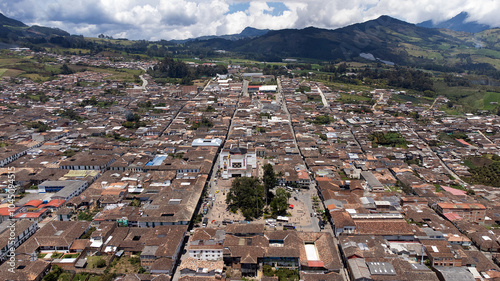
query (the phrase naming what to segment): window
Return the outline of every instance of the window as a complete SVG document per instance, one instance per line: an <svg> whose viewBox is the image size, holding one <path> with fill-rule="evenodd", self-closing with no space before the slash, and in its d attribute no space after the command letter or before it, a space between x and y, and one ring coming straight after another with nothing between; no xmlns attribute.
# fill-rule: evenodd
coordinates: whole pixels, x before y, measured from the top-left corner
<svg viewBox="0 0 500 281"><path fill-rule="evenodd" d="M242 163L232 163L232 167L235 168L241 168L242 167Z"/></svg>

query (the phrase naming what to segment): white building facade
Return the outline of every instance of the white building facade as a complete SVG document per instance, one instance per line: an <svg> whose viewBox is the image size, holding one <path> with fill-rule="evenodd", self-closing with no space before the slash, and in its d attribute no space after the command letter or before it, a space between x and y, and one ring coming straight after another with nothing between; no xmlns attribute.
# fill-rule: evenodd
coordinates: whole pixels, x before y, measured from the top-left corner
<svg viewBox="0 0 500 281"><path fill-rule="evenodd" d="M221 170L221 175L223 179L227 179L233 177L252 177L252 169L257 168L257 159L255 149L250 149L233 145L232 144L229 150L223 149L220 154L220 160L219 167Z"/></svg>

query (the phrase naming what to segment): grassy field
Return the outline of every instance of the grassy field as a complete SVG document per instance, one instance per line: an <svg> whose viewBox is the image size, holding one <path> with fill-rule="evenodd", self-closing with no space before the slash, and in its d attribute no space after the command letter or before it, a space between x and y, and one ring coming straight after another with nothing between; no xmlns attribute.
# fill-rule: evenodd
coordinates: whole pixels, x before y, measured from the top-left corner
<svg viewBox="0 0 500 281"><path fill-rule="evenodd" d="M28 78L32 80L40 83L45 82L51 80L56 78L54 77L41 75L36 73L29 73L31 74L22 73L21 76L24 77Z"/></svg>
<svg viewBox="0 0 500 281"><path fill-rule="evenodd" d="M353 102L353 101L360 102L364 102L372 100L372 98L367 97L363 96L341 93L341 95L340 100L341 100L346 103Z"/></svg>
<svg viewBox="0 0 500 281"><path fill-rule="evenodd" d="M96 264L99 260L104 259L106 262L106 267L109 263L109 261L110 257L106 256L87 256L87 268L91 269L96 268L97 268Z"/></svg>
<svg viewBox="0 0 500 281"><path fill-rule="evenodd" d="M23 72L22 70L14 69L13 70L12 65L14 65L21 60L18 58L1 58L3 56L7 56L3 54L0 55L0 77L8 76L13 77L11 76L16 76L22 74Z"/></svg>
<svg viewBox="0 0 500 281"><path fill-rule="evenodd" d="M15 77L23 73L23 71L15 69L10 69L6 70L3 74L2 77L4 76L9 77Z"/></svg>
<svg viewBox="0 0 500 281"><path fill-rule="evenodd" d="M440 111L444 111L447 115L463 115L463 112L460 110L455 109L451 108L448 108L447 106L443 106L439 108Z"/></svg>
<svg viewBox="0 0 500 281"><path fill-rule="evenodd" d="M500 93L494 92L488 92L484 93L483 98L476 101L475 105L478 109L489 110L493 110L499 106L500 102Z"/></svg>
<svg viewBox="0 0 500 281"><path fill-rule="evenodd" d="M479 90L475 88L471 87L460 87L458 86L454 87L450 87L441 79L437 79L435 80L434 81L434 87L436 94L445 96L453 100L457 100L470 95L478 92Z"/></svg>
<svg viewBox="0 0 500 281"><path fill-rule="evenodd" d="M441 80L434 81L434 87L438 95L442 95L448 98L454 103L458 104L462 106L461 108L457 108L445 110L446 111L450 110L454 112L458 111L459 113L470 112L476 110L494 110L500 106L497 104L491 104L491 102L495 102L500 103L500 93L488 91L485 91L486 87L478 86L465 87L457 86L451 87L447 86L445 82Z"/></svg>
<svg viewBox="0 0 500 281"><path fill-rule="evenodd" d="M483 157L470 157L465 159L464 161L464 165L470 168L481 167L489 165L495 162L486 156Z"/></svg>
<svg viewBox="0 0 500 281"><path fill-rule="evenodd" d="M37 62L35 58L25 57L12 57L6 54L0 54L0 77L7 76L13 77L20 76L29 78L36 82L44 82L56 78L54 75L60 73L60 66L49 65ZM69 66L72 70L77 71L88 70L103 73L108 73L113 75L106 79L115 80L121 80L125 82L136 82L140 83L138 76L145 72L141 70L121 69L82 66L76 65L71 65ZM78 49L74 49L73 51L78 51Z"/></svg>
<svg viewBox="0 0 500 281"><path fill-rule="evenodd" d="M132 40L123 40L111 39L99 38L89 37L85 37L86 40L99 44L103 44L108 42L125 46L130 46L137 42L135 42Z"/></svg>
<svg viewBox="0 0 500 281"><path fill-rule="evenodd" d="M424 96L418 97L406 94L393 94L391 98L393 100L400 103L404 103L409 101L413 103L414 105L425 104L429 104L430 106L434 100L433 98L425 97Z"/></svg>
<svg viewBox="0 0 500 281"><path fill-rule="evenodd" d="M28 56L24 57L12 56L4 52L0 54L0 77L4 77L7 76L12 77L17 76L21 76L29 78L37 82L43 82L52 79L54 74L60 73L60 67L37 62L35 58L29 57Z"/></svg>
<svg viewBox="0 0 500 281"><path fill-rule="evenodd" d="M18 58L0 58L0 64L1 66L6 65L14 64L20 61L20 59Z"/></svg>
<svg viewBox="0 0 500 281"><path fill-rule="evenodd" d="M95 67L86 67L87 70L92 71L103 73L108 73L113 75L105 79L114 80L121 80L125 82L137 82L141 80L135 77L139 76L145 72L141 70L123 69L103 68Z"/></svg>
<svg viewBox="0 0 500 281"><path fill-rule="evenodd" d="M366 85L359 85L351 84L336 82L328 82L322 81L326 84L325 85L329 87L333 90L338 90L349 91L353 90L357 92L362 91L370 91L374 89L374 87Z"/></svg>
<svg viewBox="0 0 500 281"><path fill-rule="evenodd" d="M123 274L132 273L137 273L140 267L140 261L138 261L138 258L131 258L123 256L125 257L117 258L112 262L112 265L110 269L110 273Z"/></svg>
<svg viewBox="0 0 500 281"><path fill-rule="evenodd" d="M429 59L435 59L439 60L443 59L443 58L442 54L436 51L432 51L427 49L424 49L418 46L410 44L404 43L400 44L403 46L405 51L407 51L410 56L421 57ZM442 48L446 49L446 45Z"/></svg>

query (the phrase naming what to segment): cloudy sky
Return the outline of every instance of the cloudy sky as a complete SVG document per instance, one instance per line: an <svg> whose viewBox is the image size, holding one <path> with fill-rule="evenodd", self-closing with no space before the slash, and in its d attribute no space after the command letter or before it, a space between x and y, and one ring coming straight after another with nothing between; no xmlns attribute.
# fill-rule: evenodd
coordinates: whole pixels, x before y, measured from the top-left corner
<svg viewBox="0 0 500 281"><path fill-rule="evenodd" d="M156 40L186 39L206 35L218 35L239 33L247 26L263 29L303 28L310 26L333 29L376 18L381 15L389 15L415 24L429 19L438 22L451 18L462 11L468 12L471 20L500 27L500 1L496 0L300 0L290 0L275 2L227 0L1 0L0 5L0 12L7 16L21 21L29 25L40 25L60 28L74 34L95 37L101 33L118 38Z"/></svg>

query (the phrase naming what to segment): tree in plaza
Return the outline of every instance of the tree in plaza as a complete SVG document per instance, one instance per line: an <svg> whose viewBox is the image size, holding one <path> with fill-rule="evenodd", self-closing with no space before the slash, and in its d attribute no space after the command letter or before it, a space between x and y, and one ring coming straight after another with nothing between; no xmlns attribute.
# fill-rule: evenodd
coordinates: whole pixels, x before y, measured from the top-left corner
<svg viewBox="0 0 500 281"><path fill-rule="evenodd" d="M274 188L275 187L277 178L272 165L268 163L263 166L263 175L262 180L264 184L266 200L266 205L267 203L267 198L270 190Z"/></svg>
<svg viewBox="0 0 500 281"><path fill-rule="evenodd" d="M235 178L233 182L230 190L227 195L226 202L233 213L239 209L242 213L246 220L251 220L260 217L262 214L264 206L264 186L260 183L260 179L252 177L241 177L239 178Z"/></svg>
<svg viewBox="0 0 500 281"><path fill-rule="evenodd" d="M270 204L273 216L274 215L282 215L286 214L286 211L288 207L288 199L290 198L291 194L284 189L283 188L279 188L276 190L276 194L272 200Z"/></svg>

